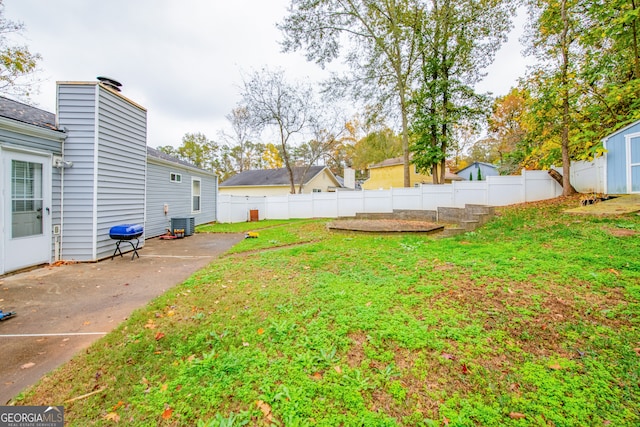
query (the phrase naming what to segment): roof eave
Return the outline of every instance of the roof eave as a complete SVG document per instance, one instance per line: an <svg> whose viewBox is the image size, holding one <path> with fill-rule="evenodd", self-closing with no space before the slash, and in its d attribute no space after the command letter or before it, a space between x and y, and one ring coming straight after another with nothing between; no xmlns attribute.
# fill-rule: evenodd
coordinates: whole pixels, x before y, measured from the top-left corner
<svg viewBox="0 0 640 427"><path fill-rule="evenodd" d="M40 138L62 142L67 138L67 134L61 130L57 130L49 129L36 125L23 122L17 120L4 117L0 117L0 127L21 134Z"/></svg>
<svg viewBox="0 0 640 427"><path fill-rule="evenodd" d="M198 168L194 166L189 166L179 163L157 157L147 153L147 161L158 164L166 166L170 166L178 169L194 171L203 174L211 176L217 176L216 172L213 172Z"/></svg>

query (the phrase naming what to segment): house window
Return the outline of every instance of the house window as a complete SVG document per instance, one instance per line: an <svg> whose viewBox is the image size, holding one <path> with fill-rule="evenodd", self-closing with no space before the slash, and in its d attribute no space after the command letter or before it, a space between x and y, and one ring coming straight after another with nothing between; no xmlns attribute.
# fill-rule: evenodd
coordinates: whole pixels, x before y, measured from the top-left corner
<svg viewBox="0 0 640 427"><path fill-rule="evenodd" d="M177 173L170 173L170 182L181 183L182 181L182 179L181 174Z"/></svg>
<svg viewBox="0 0 640 427"><path fill-rule="evenodd" d="M311 191L313 191L313 193L319 193L323 191L320 189L315 188Z"/></svg>
<svg viewBox="0 0 640 427"><path fill-rule="evenodd" d="M200 212L201 208L201 180L197 178L192 178L192 213L196 213Z"/></svg>

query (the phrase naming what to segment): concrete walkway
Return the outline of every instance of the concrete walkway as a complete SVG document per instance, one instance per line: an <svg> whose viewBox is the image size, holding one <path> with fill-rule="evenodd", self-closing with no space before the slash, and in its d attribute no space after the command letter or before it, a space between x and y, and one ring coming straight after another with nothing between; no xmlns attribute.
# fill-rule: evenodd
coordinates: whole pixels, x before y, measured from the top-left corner
<svg viewBox="0 0 640 427"><path fill-rule="evenodd" d="M634 194L632 195L623 195L607 200L598 202L590 205L582 206L565 211L565 212L575 214L598 215L606 216L607 215L621 215L640 211L640 194Z"/></svg>
<svg viewBox="0 0 640 427"><path fill-rule="evenodd" d="M67 361L80 351L113 329L136 309L144 306L152 299L185 280L193 273L209 264L243 238L243 234L195 234L183 239L168 240L152 239L146 241L144 248L139 249L140 258L131 260L131 251L123 256L94 263L81 263L52 267L48 266L13 275L0 276L0 307L4 312L15 311L18 315L0 322L0 405L5 404L25 388L36 383L43 375Z"/></svg>

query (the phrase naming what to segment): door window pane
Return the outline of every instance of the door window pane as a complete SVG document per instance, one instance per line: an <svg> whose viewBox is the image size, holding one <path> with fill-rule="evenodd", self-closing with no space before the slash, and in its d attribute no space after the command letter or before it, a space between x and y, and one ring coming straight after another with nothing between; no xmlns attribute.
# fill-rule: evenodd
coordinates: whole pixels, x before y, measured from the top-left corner
<svg viewBox="0 0 640 427"><path fill-rule="evenodd" d="M15 160L12 160L11 180L12 232L12 238L24 237L35 235L39 235L43 233L43 205L42 182L42 164Z"/></svg>

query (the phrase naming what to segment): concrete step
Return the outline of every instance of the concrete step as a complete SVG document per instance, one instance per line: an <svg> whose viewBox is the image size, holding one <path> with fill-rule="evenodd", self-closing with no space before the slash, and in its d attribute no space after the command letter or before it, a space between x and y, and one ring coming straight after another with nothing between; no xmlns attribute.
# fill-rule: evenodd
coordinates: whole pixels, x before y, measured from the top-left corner
<svg viewBox="0 0 640 427"><path fill-rule="evenodd" d="M437 222L437 211L433 210L393 210L394 218L401 220L411 220L424 221Z"/></svg>
<svg viewBox="0 0 640 427"><path fill-rule="evenodd" d="M471 215L478 214L485 214L489 216L489 220L495 216L495 207L486 205L474 204L466 204L465 207L466 211Z"/></svg>
<svg viewBox="0 0 640 427"><path fill-rule="evenodd" d="M372 220L381 219L396 219L395 213L391 212L387 212L383 213L356 213L355 219L368 219Z"/></svg>
<svg viewBox="0 0 640 427"><path fill-rule="evenodd" d="M460 221L460 226L467 231L472 231L476 229L480 224L481 223L477 220L464 220Z"/></svg>
<svg viewBox="0 0 640 427"><path fill-rule="evenodd" d="M466 233L468 231L463 228L453 227L455 228L445 228L440 235L442 237L451 237L457 235Z"/></svg>

